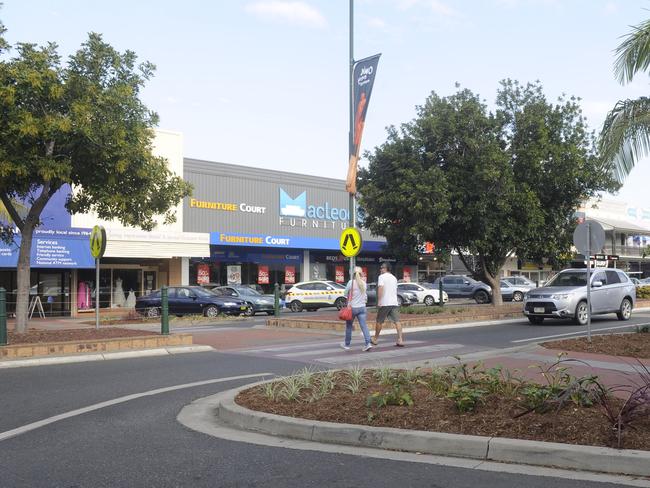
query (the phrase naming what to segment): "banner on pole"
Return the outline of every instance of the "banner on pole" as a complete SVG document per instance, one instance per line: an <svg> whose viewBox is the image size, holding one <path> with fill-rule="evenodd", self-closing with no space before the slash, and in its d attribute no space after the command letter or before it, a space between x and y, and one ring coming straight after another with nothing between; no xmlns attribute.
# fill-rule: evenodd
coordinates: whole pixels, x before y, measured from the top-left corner
<svg viewBox="0 0 650 488"><path fill-rule="evenodd" d="M353 69L353 114L352 141L350 149L348 174L346 180L346 190L351 194L356 194L357 165L360 149L363 130L368 107L377 69L380 54L378 54L355 62Z"/></svg>

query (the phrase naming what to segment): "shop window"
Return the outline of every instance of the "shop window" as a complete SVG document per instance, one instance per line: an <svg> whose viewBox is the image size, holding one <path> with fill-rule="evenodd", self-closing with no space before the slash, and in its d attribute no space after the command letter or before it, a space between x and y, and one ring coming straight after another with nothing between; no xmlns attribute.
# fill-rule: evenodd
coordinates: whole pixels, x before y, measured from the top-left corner
<svg viewBox="0 0 650 488"><path fill-rule="evenodd" d="M142 288L142 270L138 269L117 269L113 269L112 286L112 308L135 308L136 296Z"/></svg>

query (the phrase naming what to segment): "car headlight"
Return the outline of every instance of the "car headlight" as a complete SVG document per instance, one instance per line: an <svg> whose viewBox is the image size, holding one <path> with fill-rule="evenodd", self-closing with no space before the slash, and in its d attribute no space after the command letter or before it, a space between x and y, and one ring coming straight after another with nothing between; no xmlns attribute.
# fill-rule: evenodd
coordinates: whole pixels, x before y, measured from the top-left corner
<svg viewBox="0 0 650 488"><path fill-rule="evenodd" d="M553 294L552 296L551 294L551 299L556 300L566 300L568 299L570 295L568 294Z"/></svg>
<svg viewBox="0 0 650 488"><path fill-rule="evenodd" d="M224 302L223 306L237 306L238 304L234 302Z"/></svg>
<svg viewBox="0 0 650 488"><path fill-rule="evenodd" d="M269 300L263 299L258 301L258 304L270 304L273 303Z"/></svg>

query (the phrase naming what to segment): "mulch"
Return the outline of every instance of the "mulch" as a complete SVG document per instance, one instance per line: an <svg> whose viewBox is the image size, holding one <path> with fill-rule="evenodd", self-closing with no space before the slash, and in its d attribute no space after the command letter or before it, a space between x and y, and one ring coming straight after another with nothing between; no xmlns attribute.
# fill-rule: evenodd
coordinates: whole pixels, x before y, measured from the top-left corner
<svg viewBox="0 0 650 488"><path fill-rule="evenodd" d="M642 359L650 359L650 333L631 333L627 334L594 335L590 344L586 337L546 342L541 345L547 348L557 350L587 353L606 354L606 355L630 357Z"/></svg>
<svg viewBox="0 0 650 488"><path fill-rule="evenodd" d="M239 405L254 410L280 415L321 421L448 433L499 437L595 446L617 447L616 433L605 417L600 407L576 407L572 403L558 411L554 410L543 414L533 412L517 418L513 417L524 409L515 398L506 398L491 394L474 412L460 413L450 399L433 396L425 386L417 384L412 387L411 392L414 404L409 406L366 407L366 398L374 392L386 391L389 387L380 385L373 378L358 394L353 394L342 385L345 381L341 376L331 394L318 401L292 401L282 400L272 401L266 397L262 387L257 387L241 392L235 400ZM650 418L636 423L635 429L624 430L621 447L629 449L650 450Z"/></svg>
<svg viewBox="0 0 650 488"><path fill-rule="evenodd" d="M53 330L46 330L30 329L26 333L20 334L10 331L8 333L8 345L30 344L60 342L83 341L88 341L106 339L124 338L153 335L158 335L157 332L117 328L102 328L98 329L75 329Z"/></svg>

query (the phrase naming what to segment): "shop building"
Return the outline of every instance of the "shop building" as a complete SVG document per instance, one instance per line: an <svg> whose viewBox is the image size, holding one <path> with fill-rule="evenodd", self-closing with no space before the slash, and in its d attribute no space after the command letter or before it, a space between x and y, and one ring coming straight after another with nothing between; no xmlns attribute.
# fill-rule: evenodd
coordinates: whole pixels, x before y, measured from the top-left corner
<svg viewBox="0 0 650 488"><path fill-rule="evenodd" d="M65 201L72 188L64 186L51 200L42 213L42 225L35 231L32 246L30 303L34 305L33 316L38 316L41 308L45 315L70 315L75 316L94 311L98 299L101 312L123 312L134 307L136 296L149 293L163 285L185 284L189 283L189 261L191 257L209 257L209 235L183 232L182 203L176 209L176 223L165 225L161 221L155 231L147 232L122 226L119 222L102 221L92 214L70 215L65 208ZM8 290L8 313L15 310L16 270L18 254L19 235L15 244L0 243L0 286ZM177 175L183 175L183 157L182 134L175 132L158 130L154 142L154 154L167 158L171 170ZM89 235L93 225L103 225L107 232L107 248L101 263L99 286L95 282L95 263L89 251Z"/></svg>
<svg viewBox="0 0 650 488"><path fill-rule="evenodd" d="M184 162L184 179L194 186L193 196L185 199L183 211L184 232L208 233L210 241L210 257L196 256L190 261L190 284L259 284L264 291L271 291L275 282L286 288L296 282L318 279L346 282L349 278L349 261L339 254L339 235L349 224L349 201L343 180L311 176L186 158ZM385 240L362 229L363 246L356 262L366 270L369 281L376 281L380 260L394 261L396 276L400 279L417 280L417 265L399 263L384 252Z"/></svg>

